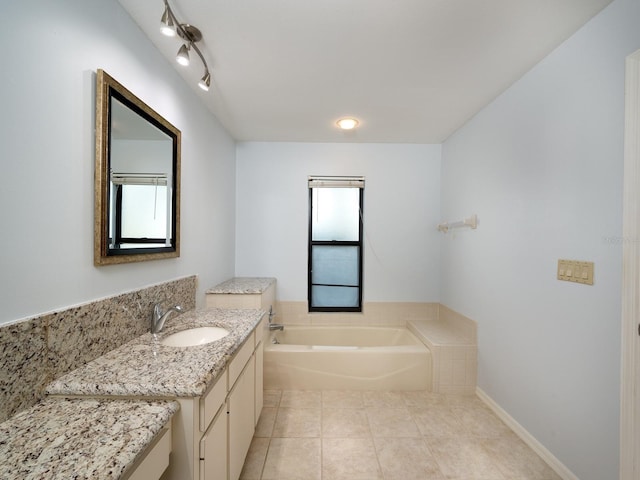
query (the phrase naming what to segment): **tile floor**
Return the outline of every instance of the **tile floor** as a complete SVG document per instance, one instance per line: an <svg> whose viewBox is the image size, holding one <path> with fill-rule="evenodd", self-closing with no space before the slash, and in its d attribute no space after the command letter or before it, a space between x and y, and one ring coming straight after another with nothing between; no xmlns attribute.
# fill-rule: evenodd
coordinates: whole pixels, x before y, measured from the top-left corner
<svg viewBox="0 0 640 480"><path fill-rule="evenodd" d="M560 480L559 476L528 447L476 397L443 395L426 392L294 391L266 391L264 407L241 476L243 480L464 480Z"/></svg>

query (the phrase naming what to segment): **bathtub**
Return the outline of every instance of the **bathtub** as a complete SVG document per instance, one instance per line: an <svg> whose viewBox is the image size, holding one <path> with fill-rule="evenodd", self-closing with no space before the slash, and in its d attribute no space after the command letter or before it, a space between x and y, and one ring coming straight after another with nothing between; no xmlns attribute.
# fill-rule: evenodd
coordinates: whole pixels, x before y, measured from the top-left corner
<svg viewBox="0 0 640 480"><path fill-rule="evenodd" d="M427 390L431 388L431 354L428 348L406 328L390 327L306 326L285 326L284 331L273 331L264 346L264 388L285 390L304 389L351 390Z"/></svg>

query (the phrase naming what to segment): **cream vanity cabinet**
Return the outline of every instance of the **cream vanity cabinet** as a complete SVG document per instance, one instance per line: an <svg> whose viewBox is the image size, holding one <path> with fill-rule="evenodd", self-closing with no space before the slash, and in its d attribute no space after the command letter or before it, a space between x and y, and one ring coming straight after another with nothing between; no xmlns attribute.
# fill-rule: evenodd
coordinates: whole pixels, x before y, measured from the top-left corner
<svg viewBox="0 0 640 480"><path fill-rule="evenodd" d="M223 373L202 397L178 398L181 408L180 412L174 416L174 425L173 448L170 465L161 480L238 480L251 442L262 406L262 345L266 321L266 315L236 352Z"/></svg>

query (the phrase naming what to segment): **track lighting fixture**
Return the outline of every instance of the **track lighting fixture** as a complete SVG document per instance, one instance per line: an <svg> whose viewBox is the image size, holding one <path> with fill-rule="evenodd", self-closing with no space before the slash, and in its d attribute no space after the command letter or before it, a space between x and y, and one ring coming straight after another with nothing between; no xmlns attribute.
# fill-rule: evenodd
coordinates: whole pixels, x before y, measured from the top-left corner
<svg viewBox="0 0 640 480"><path fill-rule="evenodd" d="M198 84L201 89L208 92L211 82L211 76L209 72L208 66L201 52L196 43L202 40L202 34L199 29L192 25L179 22L175 16L167 0L164 0L165 8L164 12L161 18L161 31L164 35L171 36L177 35L185 42L179 49L175 60L181 65L186 66L190 65L190 59L189 52L192 50L196 52L203 64L205 72Z"/></svg>

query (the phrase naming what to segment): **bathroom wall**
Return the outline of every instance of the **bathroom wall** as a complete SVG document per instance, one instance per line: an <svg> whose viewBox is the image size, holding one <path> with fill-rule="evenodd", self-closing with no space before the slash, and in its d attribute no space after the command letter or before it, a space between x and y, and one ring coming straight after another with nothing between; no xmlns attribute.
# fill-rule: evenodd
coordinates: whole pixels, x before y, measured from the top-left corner
<svg viewBox="0 0 640 480"><path fill-rule="evenodd" d="M236 276L274 276L278 280L277 296L280 301L307 302L308 175L365 175L364 210L365 245L364 254L364 302L439 302L440 240L436 227L440 219L440 145L270 143L248 142L237 145L237 180Z"/></svg>
<svg viewBox="0 0 640 480"><path fill-rule="evenodd" d="M235 189L235 143L168 62L164 59L116 0L30 0L22 2L0 2L0 18L7 19L2 30L2 39L15 41L13 52L0 72L0 144L2 148L2 186L0 190L0 223L2 230L0 257L0 324L24 318L183 276L199 274L197 302L204 303L204 290L234 275ZM182 131L181 258L102 267L93 267L93 210L95 70L103 68ZM163 11L160 2L149 7Z"/></svg>
<svg viewBox="0 0 640 480"><path fill-rule="evenodd" d="M622 203L624 95L624 58L640 47L640 1L617 0L442 144L442 216L454 220L477 212L479 228L442 237L442 303L478 322L479 387L582 480L614 479L618 477L620 362ZM595 285L589 286L556 280L557 259L595 261Z"/></svg>

